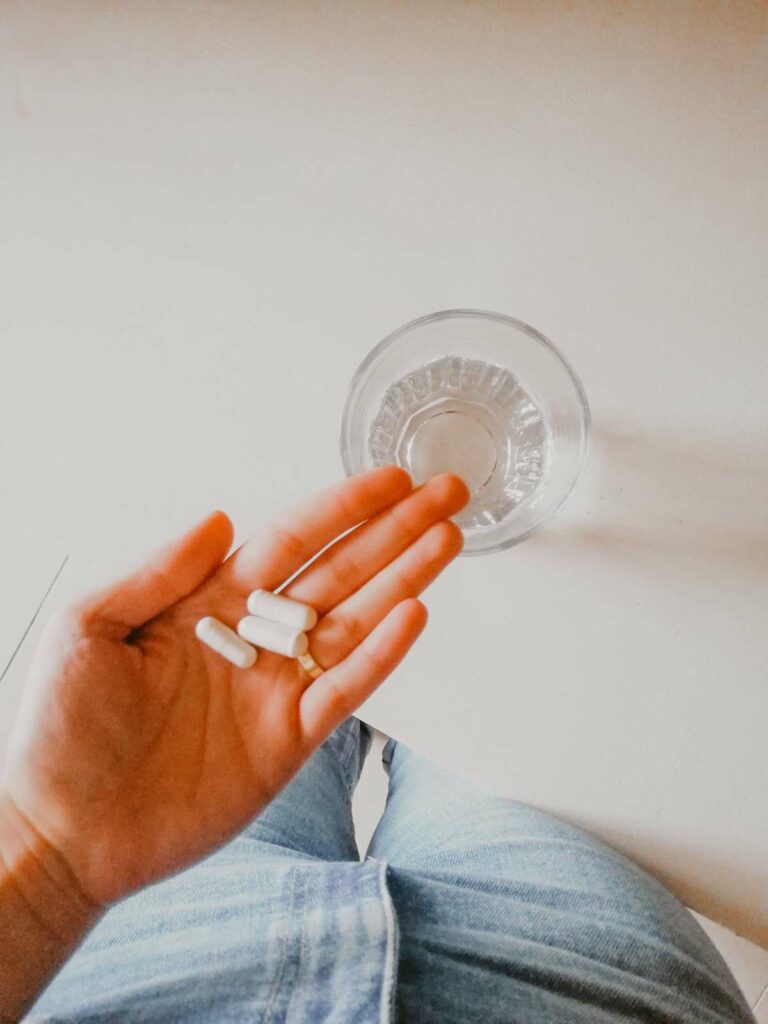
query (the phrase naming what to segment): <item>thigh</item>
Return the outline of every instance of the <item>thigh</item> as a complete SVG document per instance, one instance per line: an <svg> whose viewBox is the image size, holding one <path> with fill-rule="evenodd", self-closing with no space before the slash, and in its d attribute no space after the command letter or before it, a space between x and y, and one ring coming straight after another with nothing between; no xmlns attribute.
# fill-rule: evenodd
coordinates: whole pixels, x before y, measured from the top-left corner
<svg viewBox="0 0 768 1024"><path fill-rule="evenodd" d="M301 970L307 1000L326 998L339 922L344 921L351 942L350 963L368 963L389 934L377 864L360 865L354 838L350 801L369 743L369 732L352 718L329 738L271 804L234 840L195 866L144 890L111 908L42 996L28 1018L30 1022L175 1022L282 1020L293 980ZM352 1005L340 997L335 1001L348 1015L330 1018L344 1023L358 1019L367 991Z"/></svg>
<svg viewBox="0 0 768 1024"><path fill-rule="evenodd" d="M274 856L277 850L326 860L359 860L351 809L351 798L360 775L371 741L370 730L356 718L349 718L323 743L292 780L248 827L240 837L252 843L255 851L262 845L266 846L265 853Z"/></svg>
<svg viewBox="0 0 768 1024"><path fill-rule="evenodd" d="M657 1021L697 1024L732 1024L753 1019L727 967L687 910L670 893L637 866L585 833L524 805L488 795L395 743L384 752L391 772L387 808L372 841L369 854L389 862L388 882L400 929L398 1004L400 1024L481 1020L485 1023L539 1024Z"/></svg>
<svg viewBox="0 0 768 1024"><path fill-rule="evenodd" d="M323 1022L327 1024L369 1024L380 1019L380 1008L391 1002L393 981L384 967L394 956L394 927L381 867L376 861L326 862L303 857L249 860L240 856L234 844L191 870L148 889L112 909L37 1002L27 1024L269 1024Z"/></svg>

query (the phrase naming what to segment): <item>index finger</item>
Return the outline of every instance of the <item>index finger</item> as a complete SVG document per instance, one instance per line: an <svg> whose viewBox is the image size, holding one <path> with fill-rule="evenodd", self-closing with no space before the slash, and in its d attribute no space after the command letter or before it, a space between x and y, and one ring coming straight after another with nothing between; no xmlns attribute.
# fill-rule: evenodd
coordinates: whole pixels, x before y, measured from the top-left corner
<svg viewBox="0 0 768 1024"><path fill-rule="evenodd" d="M217 576L227 584L243 590L257 586L272 589L279 586L338 536L368 519L403 498L412 488L411 479L405 471L395 466L384 466L350 478L322 493L305 501L241 547L225 562Z"/></svg>

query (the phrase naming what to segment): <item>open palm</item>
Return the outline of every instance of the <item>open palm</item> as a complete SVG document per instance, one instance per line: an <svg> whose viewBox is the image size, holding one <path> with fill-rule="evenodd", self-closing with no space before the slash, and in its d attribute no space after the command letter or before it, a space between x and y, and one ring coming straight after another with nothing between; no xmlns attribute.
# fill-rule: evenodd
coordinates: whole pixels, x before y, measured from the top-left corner
<svg viewBox="0 0 768 1024"><path fill-rule="evenodd" d="M466 487L455 477L438 477L414 491L404 472L388 466L352 479L307 503L228 557L232 527L224 513L215 513L126 580L84 601L51 621L36 656L4 770L3 789L24 821L64 858L86 897L100 906L196 860L238 832L285 784L316 747L385 679L421 632L427 613L416 597L461 549L460 532L447 519L467 501ZM314 683L296 662L263 650L252 669L238 670L198 642L193 631L198 618L210 614L233 626L245 612L245 597L254 588L276 589L334 540L357 526L309 565L283 592L315 607L321 616L310 636L311 651L326 672Z"/></svg>

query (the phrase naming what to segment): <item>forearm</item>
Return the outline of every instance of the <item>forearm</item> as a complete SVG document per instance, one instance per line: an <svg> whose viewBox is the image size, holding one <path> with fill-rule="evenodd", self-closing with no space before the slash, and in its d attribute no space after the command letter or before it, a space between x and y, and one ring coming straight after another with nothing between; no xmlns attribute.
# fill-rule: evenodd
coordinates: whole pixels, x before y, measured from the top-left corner
<svg viewBox="0 0 768 1024"><path fill-rule="evenodd" d="M49 981L71 954L98 917L98 910L79 890L65 862L35 831L4 793L0 790L0 1024L19 1021Z"/></svg>

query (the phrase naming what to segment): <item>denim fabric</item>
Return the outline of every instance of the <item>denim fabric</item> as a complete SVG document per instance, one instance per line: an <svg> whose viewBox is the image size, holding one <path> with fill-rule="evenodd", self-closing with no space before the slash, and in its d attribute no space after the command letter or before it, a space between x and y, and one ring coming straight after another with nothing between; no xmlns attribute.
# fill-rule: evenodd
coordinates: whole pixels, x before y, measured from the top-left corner
<svg viewBox="0 0 768 1024"><path fill-rule="evenodd" d="M603 1024L619 1022L667 1022L698 1024L751 1021L752 1016L720 955L685 907L645 872L592 837L528 806L488 795L391 740L383 752L390 774L387 808L372 839L368 854L388 860L388 884L399 926L398 1021L402 1024L481 1021L485 1024Z"/></svg>
<svg viewBox="0 0 768 1024"><path fill-rule="evenodd" d="M392 1019L396 929L385 881L385 865L373 860L360 864L351 813L351 796L370 742L368 731L352 720L336 731L265 811L235 840L200 863L115 905L106 915L38 1001L27 1020L75 1024L182 1024L274 1024L326 1021L330 1024L368 1024Z"/></svg>
<svg viewBox="0 0 768 1024"><path fill-rule="evenodd" d="M359 862L349 801L369 745L368 731L352 718L329 739L285 789L238 838L196 866L127 899L110 910L43 995L27 1019L31 1022L164 1022L254 1022L258 1024L387 1024L440 1024L656 1022L687 1024L737 1024L753 1020L726 966L689 913L665 889L625 859L587 835L526 806L484 794L392 741L384 752L391 779L387 806L364 863Z"/></svg>

